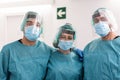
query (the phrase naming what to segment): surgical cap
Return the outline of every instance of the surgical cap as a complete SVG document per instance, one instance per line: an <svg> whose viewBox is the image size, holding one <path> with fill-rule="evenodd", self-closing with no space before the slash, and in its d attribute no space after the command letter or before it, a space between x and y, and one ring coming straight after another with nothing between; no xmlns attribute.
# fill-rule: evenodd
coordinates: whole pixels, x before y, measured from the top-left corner
<svg viewBox="0 0 120 80"><path fill-rule="evenodd" d="M26 13L23 19L21 26L21 31L23 31L26 23L29 18L33 18L37 19L37 22L39 22L40 26L42 29L43 31L42 25L41 27L42 23L42 19L38 13L36 12L30 11Z"/></svg>
<svg viewBox="0 0 120 80"><path fill-rule="evenodd" d="M94 18L99 16L103 16L106 17L106 18L108 21L112 26L111 27L112 31L116 31L118 28L118 26L112 12L105 8L100 8L96 10L92 16L92 21L94 26L95 22L94 24Z"/></svg>
<svg viewBox="0 0 120 80"><path fill-rule="evenodd" d="M66 24L60 27L58 33L57 33L55 38L53 42L53 46L56 48L58 48L59 39L62 33L72 34L73 36L74 41L76 39L76 35L75 31L72 26L71 24L67 23Z"/></svg>

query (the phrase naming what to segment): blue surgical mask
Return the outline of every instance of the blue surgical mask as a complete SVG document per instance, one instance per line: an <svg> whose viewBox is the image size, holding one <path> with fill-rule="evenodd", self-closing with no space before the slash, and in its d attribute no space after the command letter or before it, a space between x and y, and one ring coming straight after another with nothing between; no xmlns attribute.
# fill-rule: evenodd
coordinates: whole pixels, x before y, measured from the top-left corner
<svg viewBox="0 0 120 80"><path fill-rule="evenodd" d="M39 38L40 34L40 28L35 26L27 26L29 27L25 27L25 36L27 39L31 41L35 41Z"/></svg>
<svg viewBox="0 0 120 80"><path fill-rule="evenodd" d="M70 50L68 49L72 48L73 42L73 40L68 41L60 40L59 39L58 47L63 50Z"/></svg>
<svg viewBox="0 0 120 80"><path fill-rule="evenodd" d="M107 36L110 31L109 25L105 22L101 21L101 22L95 24L94 26L96 33L102 37L106 36L106 34Z"/></svg>

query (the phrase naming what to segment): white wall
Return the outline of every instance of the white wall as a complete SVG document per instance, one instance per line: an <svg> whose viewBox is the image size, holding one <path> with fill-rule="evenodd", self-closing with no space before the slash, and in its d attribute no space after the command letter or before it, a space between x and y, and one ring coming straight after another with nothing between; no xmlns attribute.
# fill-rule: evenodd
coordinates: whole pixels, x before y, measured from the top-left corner
<svg viewBox="0 0 120 80"><path fill-rule="evenodd" d="M114 14L116 19L117 19L118 25L120 25L120 23L118 21L120 21L120 14L119 16L120 12L120 5L117 3L120 3L120 1L118 0L56 0L55 5L56 9L58 7L66 6L67 8L67 19L63 20L57 20L55 15L57 14L54 15L54 25L57 27L67 22L68 22L72 23L75 28L77 32L77 39L75 45L76 43L76 46L82 49L84 48L87 43L94 39L98 37L94 32L94 31L91 25L91 16L95 10L101 7L104 7L110 9ZM118 34L120 30L119 28L118 32ZM55 11L56 13L56 10Z"/></svg>
<svg viewBox="0 0 120 80"><path fill-rule="evenodd" d="M5 30L6 23L6 19L4 15L2 13L0 16L0 50L1 48L5 43L6 37L6 28Z"/></svg>
<svg viewBox="0 0 120 80"><path fill-rule="evenodd" d="M94 11L98 8L103 7L105 7L109 9L113 12L118 23L118 25L120 25L119 20L120 22L120 9L119 11L120 5L116 3L120 3L120 0L53 0L54 3L53 3L51 7L43 8L37 8L37 7L33 9L29 8L29 10L36 10L42 13L44 21L44 34L41 36L45 42L51 46L52 46L52 42L59 26L66 24L64 23L72 23L73 27L74 26L77 33L77 38L75 44L77 47L83 49L87 43L96 38L97 37L98 37L93 31L93 29L91 25L91 16ZM19 23L21 20L22 19L21 16L15 16L19 14L22 15L23 15L24 12L22 12L21 14L20 9L16 10L17 13L11 13L11 15L8 14L10 13L7 13L7 10L5 11L7 14L1 15L0 18L0 48L5 44L6 44L13 41L14 40L20 39L22 37L22 33L19 30ZM67 9L67 17L66 19L62 19L60 20L56 19L57 14L55 9L59 7L66 7ZM120 29L117 31L119 34ZM0 11L2 11L0 7ZM2 7L4 7L3 5ZM37 4L38 6L38 3ZM41 3L40 4L41 6Z"/></svg>
<svg viewBox="0 0 120 80"><path fill-rule="evenodd" d="M12 16L7 16L7 25L6 32L7 30L6 35L6 43L12 42L16 40L20 40L18 39L22 38L22 31L20 31L20 27L19 26L21 21L23 17L23 15L10 15Z"/></svg>

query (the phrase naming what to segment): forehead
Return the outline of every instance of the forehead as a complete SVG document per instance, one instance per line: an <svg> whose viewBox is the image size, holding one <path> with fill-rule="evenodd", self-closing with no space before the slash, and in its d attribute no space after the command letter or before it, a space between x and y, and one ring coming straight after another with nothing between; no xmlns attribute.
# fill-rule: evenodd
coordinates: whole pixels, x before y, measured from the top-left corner
<svg viewBox="0 0 120 80"><path fill-rule="evenodd" d="M63 33L65 32L61 33L61 36L73 36L73 34Z"/></svg>
<svg viewBox="0 0 120 80"><path fill-rule="evenodd" d="M94 16L93 21L96 23L100 21L108 21L107 17L104 15L99 15L95 17Z"/></svg>
<svg viewBox="0 0 120 80"><path fill-rule="evenodd" d="M30 21L35 22L36 20L36 18L28 18L27 21Z"/></svg>
<svg viewBox="0 0 120 80"><path fill-rule="evenodd" d="M40 24L40 22L35 18L29 18L28 20L27 18L26 24L32 24L30 23L35 24Z"/></svg>
<svg viewBox="0 0 120 80"><path fill-rule="evenodd" d="M99 17L97 16L105 15L106 12L103 10L97 10L97 12L96 10L92 16L92 18Z"/></svg>
<svg viewBox="0 0 120 80"><path fill-rule="evenodd" d="M92 16L93 18L93 19L97 17L105 17L105 14L101 12L101 13L98 12L96 13Z"/></svg>
<svg viewBox="0 0 120 80"><path fill-rule="evenodd" d="M38 20L35 19L37 18L31 18L27 19L25 26L37 25L35 26L40 27L40 22L39 24Z"/></svg>
<svg viewBox="0 0 120 80"><path fill-rule="evenodd" d="M97 19L102 18L106 18L104 15L100 15L93 18L95 19L99 18Z"/></svg>

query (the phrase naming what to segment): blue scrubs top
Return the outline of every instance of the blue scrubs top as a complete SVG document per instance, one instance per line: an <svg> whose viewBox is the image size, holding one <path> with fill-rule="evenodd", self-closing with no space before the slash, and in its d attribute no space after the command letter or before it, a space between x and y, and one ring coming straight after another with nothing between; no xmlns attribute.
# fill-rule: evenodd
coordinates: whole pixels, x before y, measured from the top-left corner
<svg viewBox="0 0 120 80"><path fill-rule="evenodd" d="M117 38L113 40L104 40L98 39L91 42L85 47L84 52L84 80L120 80L120 37Z"/></svg>
<svg viewBox="0 0 120 80"><path fill-rule="evenodd" d="M16 41L14 42L9 44L3 47L3 48L0 54L0 80L43 80L43 79L45 75L48 61L50 56L51 48L44 43L39 41L37 41L35 45L31 46L27 46L23 44L18 41Z"/></svg>
<svg viewBox="0 0 120 80"><path fill-rule="evenodd" d="M45 80L82 80L82 75L83 77L82 72L83 69L82 68L82 62L80 60L79 55L78 55L74 52L73 51L68 54L64 54L60 52L57 50L55 51L51 54L50 60L48 64L48 70L47 75Z"/></svg>

